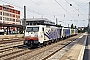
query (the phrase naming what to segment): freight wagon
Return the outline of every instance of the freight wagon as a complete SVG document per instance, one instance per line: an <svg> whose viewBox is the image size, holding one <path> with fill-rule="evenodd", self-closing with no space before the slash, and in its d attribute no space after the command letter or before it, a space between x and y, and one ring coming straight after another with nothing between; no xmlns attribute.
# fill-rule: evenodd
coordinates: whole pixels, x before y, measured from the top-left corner
<svg viewBox="0 0 90 60"><path fill-rule="evenodd" d="M76 29L70 29L70 36L73 36L77 34L78 32L78 30Z"/></svg>
<svg viewBox="0 0 90 60"><path fill-rule="evenodd" d="M66 38L70 36L70 28L68 28L62 27L62 31L61 38Z"/></svg>

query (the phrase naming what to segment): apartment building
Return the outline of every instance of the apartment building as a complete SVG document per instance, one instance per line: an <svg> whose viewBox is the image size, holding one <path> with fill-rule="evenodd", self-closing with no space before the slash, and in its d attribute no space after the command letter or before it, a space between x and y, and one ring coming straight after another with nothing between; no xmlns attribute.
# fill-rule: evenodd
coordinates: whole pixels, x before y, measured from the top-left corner
<svg viewBox="0 0 90 60"><path fill-rule="evenodd" d="M0 22L2 23L9 24L13 24L20 25L20 11L19 11L13 8L15 7L8 5L0 5Z"/></svg>

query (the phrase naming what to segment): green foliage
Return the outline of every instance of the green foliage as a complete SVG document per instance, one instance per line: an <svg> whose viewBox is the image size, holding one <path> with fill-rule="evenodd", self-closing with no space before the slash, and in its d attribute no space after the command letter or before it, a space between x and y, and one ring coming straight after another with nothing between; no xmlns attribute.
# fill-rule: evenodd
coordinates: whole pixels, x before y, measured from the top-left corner
<svg viewBox="0 0 90 60"><path fill-rule="evenodd" d="M79 34L80 33L88 32L88 27L84 27L84 29L82 30L78 30Z"/></svg>
<svg viewBox="0 0 90 60"><path fill-rule="evenodd" d="M75 30L77 28L75 25Z"/></svg>
<svg viewBox="0 0 90 60"><path fill-rule="evenodd" d="M71 28L72 30L74 27L72 23Z"/></svg>

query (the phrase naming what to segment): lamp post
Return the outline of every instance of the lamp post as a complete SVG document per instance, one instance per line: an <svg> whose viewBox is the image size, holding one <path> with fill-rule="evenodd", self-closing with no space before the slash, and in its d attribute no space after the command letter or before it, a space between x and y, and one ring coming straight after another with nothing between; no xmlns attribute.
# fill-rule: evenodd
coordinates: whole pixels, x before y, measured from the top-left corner
<svg viewBox="0 0 90 60"><path fill-rule="evenodd" d="M88 33L90 33L90 1L89 3L89 15L88 19L89 17L88 22Z"/></svg>
<svg viewBox="0 0 90 60"><path fill-rule="evenodd" d="M56 19L56 26L58 24L57 17Z"/></svg>

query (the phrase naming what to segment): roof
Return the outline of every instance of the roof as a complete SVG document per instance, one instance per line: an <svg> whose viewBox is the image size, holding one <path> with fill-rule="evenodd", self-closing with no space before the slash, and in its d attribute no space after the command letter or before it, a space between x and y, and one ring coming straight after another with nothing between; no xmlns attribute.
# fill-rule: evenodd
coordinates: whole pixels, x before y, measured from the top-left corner
<svg viewBox="0 0 90 60"><path fill-rule="evenodd" d="M41 23L46 24L50 24L55 25L55 23L51 21L46 18L28 18L27 17L26 22L36 23L34 24L38 23L43 24ZM23 24L24 20L24 19L21 19Z"/></svg>
<svg viewBox="0 0 90 60"><path fill-rule="evenodd" d="M15 10L17 9L14 9L14 7L10 5L0 5L0 6L11 9ZM18 10L17 10L17 11L21 12Z"/></svg>
<svg viewBox="0 0 90 60"><path fill-rule="evenodd" d="M47 21L51 21L46 18L29 18L25 20L28 21L43 21L41 20Z"/></svg>

